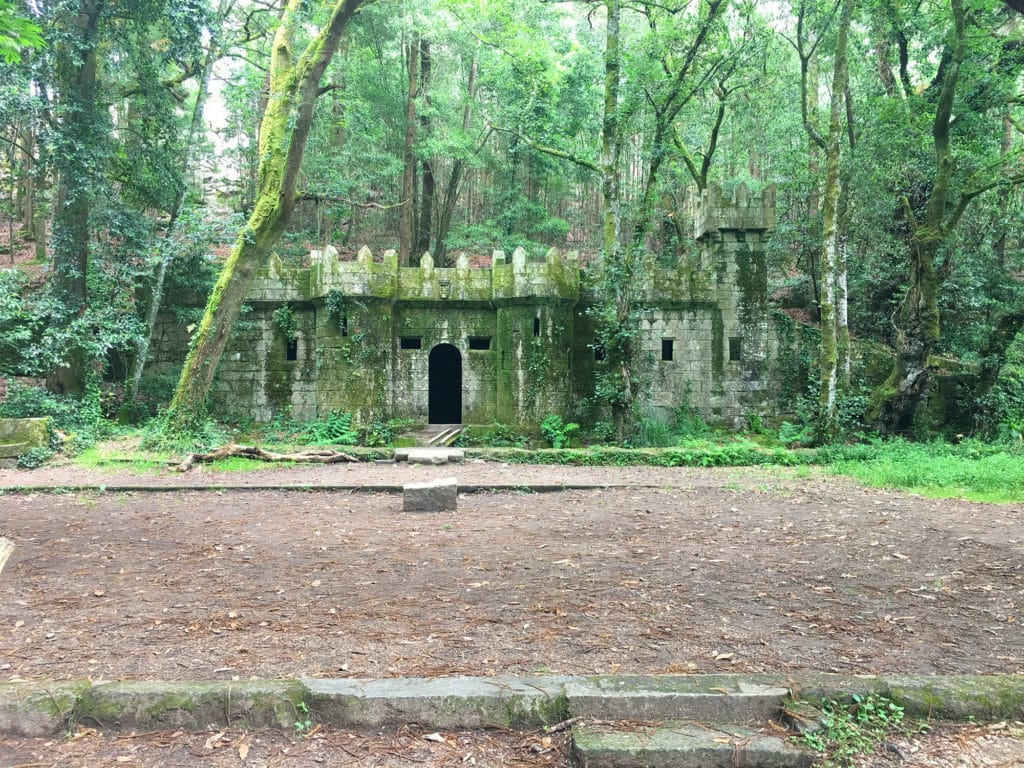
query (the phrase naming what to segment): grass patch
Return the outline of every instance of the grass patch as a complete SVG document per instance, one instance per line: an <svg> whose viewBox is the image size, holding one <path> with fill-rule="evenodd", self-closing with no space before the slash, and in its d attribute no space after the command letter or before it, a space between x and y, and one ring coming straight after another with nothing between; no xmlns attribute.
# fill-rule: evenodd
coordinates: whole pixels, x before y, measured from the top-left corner
<svg viewBox="0 0 1024 768"><path fill-rule="evenodd" d="M228 457L228 458L216 460L203 465L208 471L225 472L249 472L261 469L294 467L296 462L289 461L280 461L270 462L242 457Z"/></svg>
<svg viewBox="0 0 1024 768"><path fill-rule="evenodd" d="M961 498L977 501L1005 503L1024 501L1024 446L970 441L955 445L947 443L874 442L809 449L790 449L761 435L710 434L682 439L678 445L665 448L623 448L611 446L533 450L523 447L469 448L466 453L475 458L513 463L601 466L711 467L740 466L789 467L798 476L809 476L817 466L830 473L850 476L868 486L900 489L935 498ZM180 460L187 448L144 450L137 435L124 435L96 444L73 459L76 467L150 473L163 470L175 457ZM223 472L245 472L272 466L289 466L294 463L272 464L244 458L230 458L208 465L211 470ZM347 447L342 448L365 462L392 456L392 448ZM259 444L270 450L285 453L306 447L284 442L266 441Z"/></svg>
<svg viewBox="0 0 1024 768"><path fill-rule="evenodd" d="M906 490L933 498L961 498L977 501L1006 503L1024 501L1024 450L1017 447L971 441L956 445L945 443L912 443L897 441L859 446L844 446L819 449L819 461L831 472L851 476L869 486Z"/></svg>
<svg viewBox="0 0 1024 768"><path fill-rule="evenodd" d="M151 452L140 450L137 443L128 447L120 440L98 442L72 458L74 466L86 469L91 469L127 471L139 474L152 474L165 468L171 458L170 454L162 452Z"/></svg>

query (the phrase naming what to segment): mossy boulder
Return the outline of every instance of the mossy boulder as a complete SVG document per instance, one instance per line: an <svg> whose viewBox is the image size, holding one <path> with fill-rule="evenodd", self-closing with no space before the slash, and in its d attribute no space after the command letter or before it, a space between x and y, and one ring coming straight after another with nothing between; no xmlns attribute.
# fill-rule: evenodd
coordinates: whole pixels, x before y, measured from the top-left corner
<svg viewBox="0 0 1024 768"><path fill-rule="evenodd" d="M0 459L17 457L34 448L48 447L50 443L51 419L46 418L0 419Z"/></svg>

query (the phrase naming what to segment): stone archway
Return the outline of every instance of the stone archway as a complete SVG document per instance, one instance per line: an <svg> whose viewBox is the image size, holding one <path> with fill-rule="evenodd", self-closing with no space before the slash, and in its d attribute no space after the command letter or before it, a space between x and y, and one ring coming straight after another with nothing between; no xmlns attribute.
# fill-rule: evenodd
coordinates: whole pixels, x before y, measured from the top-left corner
<svg viewBox="0 0 1024 768"><path fill-rule="evenodd" d="M462 424L462 361L460 351L452 344L439 344L430 350L429 359L428 380L429 424Z"/></svg>

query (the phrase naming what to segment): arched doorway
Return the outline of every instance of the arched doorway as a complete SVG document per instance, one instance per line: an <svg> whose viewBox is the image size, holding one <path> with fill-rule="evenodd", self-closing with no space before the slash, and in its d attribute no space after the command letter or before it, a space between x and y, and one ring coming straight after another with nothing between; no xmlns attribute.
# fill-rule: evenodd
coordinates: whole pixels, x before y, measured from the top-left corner
<svg viewBox="0 0 1024 768"><path fill-rule="evenodd" d="M460 351L452 344L439 344L432 349L429 355L428 388L429 392L429 424L462 424L462 365Z"/></svg>

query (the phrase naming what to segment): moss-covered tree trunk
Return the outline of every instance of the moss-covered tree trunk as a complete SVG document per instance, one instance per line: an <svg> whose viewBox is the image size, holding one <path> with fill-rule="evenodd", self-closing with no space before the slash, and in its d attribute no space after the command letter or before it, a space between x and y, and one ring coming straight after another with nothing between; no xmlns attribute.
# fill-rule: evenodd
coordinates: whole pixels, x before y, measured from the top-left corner
<svg viewBox="0 0 1024 768"><path fill-rule="evenodd" d="M939 339L940 325L938 297L942 279L936 266L936 258L943 243L955 227L970 200L981 192L962 194L952 213L947 211L956 164L950 142L950 127L952 122L954 98L966 47L966 16L962 0L951 0L953 23L949 46L949 62L943 75L932 126L932 134L935 162L930 193L922 218L918 219L906 197L902 202L910 233L908 288L897 315L895 354L893 367L885 382L872 393L867 412L868 422L884 433L904 433L912 427L914 414L929 381L929 358Z"/></svg>
<svg viewBox="0 0 1024 768"><path fill-rule="evenodd" d="M295 31L300 19L302 0L289 0L274 38L271 54L268 101L261 123L259 137L260 161L257 194L252 214L240 234L217 280L194 338L167 414L167 428L172 431L189 431L205 418L207 397L231 331L255 274L284 230L294 206L297 180L323 73L337 49L346 26L364 0L336 0L328 21L298 57L294 50Z"/></svg>
<svg viewBox="0 0 1024 768"><path fill-rule="evenodd" d="M822 204L821 293L819 304L821 341L818 361L820 373L818 415L815 430L815 441L820 444L832 442L838 433L837 398L838 372L837 294L839 265L841 261L838 208L840 187L839 170L841 149L843 97L847 75L847 43L854 1L843 0L837 33L827 139L825 145L825 162L826 170Z"/></svg>

